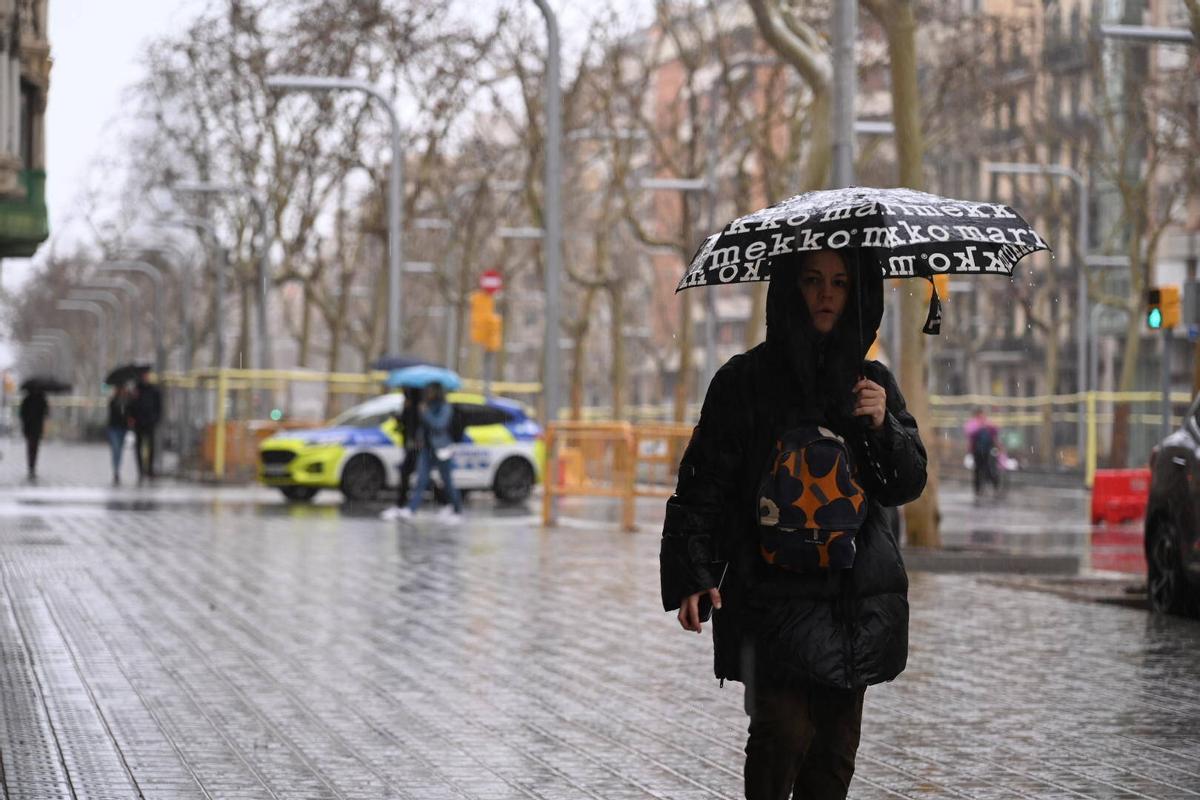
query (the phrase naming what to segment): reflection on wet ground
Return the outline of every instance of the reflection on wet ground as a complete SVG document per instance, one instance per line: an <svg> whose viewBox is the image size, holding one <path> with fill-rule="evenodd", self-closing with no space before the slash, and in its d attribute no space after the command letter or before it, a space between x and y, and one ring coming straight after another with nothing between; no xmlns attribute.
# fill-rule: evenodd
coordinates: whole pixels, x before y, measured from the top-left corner
<svg viewBox="0 0 1200 800"><path fill-rule="evenodd" d="M684 634L658 600L656 504L640 507L641 533L623 534L592 506L565 503L572 525L542 530L531 507L504 511L473 504L462 527L445 528L430 514L413 524L381 523L367 507L288 505L251 492L165 486L121 492L66 485L0 490L0 794L15 797L138 797L535 798L740 797L745 724L740 687L713 680L709 637ZM970 576L913 574L909 668L896 682L870 689L852 798L1010 797L1173 798L1200 794L1200 623L1018 590Z"/></svg>

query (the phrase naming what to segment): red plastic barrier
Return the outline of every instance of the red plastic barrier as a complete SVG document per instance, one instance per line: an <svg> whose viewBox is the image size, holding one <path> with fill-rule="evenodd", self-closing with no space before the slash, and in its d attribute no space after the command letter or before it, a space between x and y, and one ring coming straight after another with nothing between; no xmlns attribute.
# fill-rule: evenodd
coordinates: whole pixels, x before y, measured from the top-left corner
<svg viewBox="0 0 1200 800"><path fill-rule="evenodd" d="M1092 491L1091 516L1092 525L1104 522L1111 524L1141 521L1144 517L1149 491L1151 474L1148 468L1115 470L1096 470Z"/></svg>

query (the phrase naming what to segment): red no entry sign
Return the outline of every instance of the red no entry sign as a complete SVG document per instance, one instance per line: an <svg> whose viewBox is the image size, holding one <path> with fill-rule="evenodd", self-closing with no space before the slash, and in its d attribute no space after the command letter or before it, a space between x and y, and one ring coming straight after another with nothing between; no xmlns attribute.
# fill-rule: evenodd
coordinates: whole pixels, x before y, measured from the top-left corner
<svg viewBox="0 0 1200 800"><path fill-rule="evenodd" d="M497 270L489 269L481 273L479 281L479 286L481 290L490 294L494 294L502 288L502 276Z"/></svg>

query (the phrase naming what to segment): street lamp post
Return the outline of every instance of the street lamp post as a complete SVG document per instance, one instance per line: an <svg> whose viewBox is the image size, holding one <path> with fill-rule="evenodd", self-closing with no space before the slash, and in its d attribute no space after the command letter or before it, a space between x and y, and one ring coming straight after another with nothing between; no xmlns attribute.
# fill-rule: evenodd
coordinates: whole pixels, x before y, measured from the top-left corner
<svg viewBox="0 0 1200 800"><path fill-rule="evenodd" d="M400 122L393 103L379 88L367 82L353 79L300 75L280 75L266 78L269 88L326 91L360 91L375 99L386 109L391 125L392 156L389 177L387 213L388 221L388 247L389 269L387 335L387 347L392 354L399 354L401 350L402 312L402 276L403 254L402 240L403 218L403 168L404 154Z"/></svg>
<svg viewBox="0 0 1200 800"><path fill-rule="evenodd" d="M1194 38L1192 32L1183 28L1169 28L1132 25L1105 24L1100 26L1101 35L1111 39L1156 43L1192 44Z"/></svg>
<svg viewBox="0 0 1200 800"><path fill-rule="evenodd" d="M192 275L185 271L185 266L178 267L180 283L179 299L180 303L181 339L181 372L190 373L193 367L193 341L191 297L192 291ZM187 260L184 254L174 247L154 245L142 245L138 249L144 253L153 253L173 259L180 264ZM135 259L127 263L145 263L152 268L155 266Z"/></svg>
<svg viewBox="0 0 1200 800"><path fill-rule="evenodd" d="M140 354L140 340L138 328L142 318L139 299L140 293L135 285L125 278L114 276L102 278L94 278L86 284L85 288L97 288L123 291L127 297L129 312L130 343L131 349L130 357L132 361L137 361Z"/></svg>
<svg viewBox="0 0 1200 800"><path fill-rule="evenodd" d="M245 196L254 207L260 222L260 240L256 276L256 341L254 365L258 370L270 368L271 353L267 315L267 300L269 291L270 257L270 225L267 204L251 187L226 184L196 183L185 183L174 184L174 189L186 192L214 194L235 194Z"/></svg>
<svg viewBox="0 0 1200 800"><path fill-rule="evenodd" d="M215 265L214 276L213 318L214 326L214 341L213 358L214 366L219 369L223 366L223 300L225 292L225 280L228 263L228 256L218 242L214 226L206 220L192 217L165 219L161 224L169 226L192 229L202 233L202 238L208 246L211 260Z"/></svg>
<svg viewBox="0 0 1200 800"><path fill-rule="evenodd" d="M839 0L834 4L833 19L833 51L832 56L833 76L833 107L830 121L833 129L832 178L834 189L851 185L854 180L854 164L855 102L857 78L855 47L858 6L858 0Z"/></svg>
<svg viewBox="0 0 1200 800"><path fill-rule="evenodd" d="M1081 174L1072 169L1055 165L1046 165L1031 163L1004 163L984 162L983 167L988 173L1040 175L1064 178L1072 182L1076 188L1078 206L1075 237L1080 259L1077 268L1076 328L1077 332L1077 390L1080 396L1077 424L1077 446L1081 459L1086 445L1086 400L1083 395L1087 392L1087 364L1089 324L1086 262L1089 243L1089 195L1087 183Z"/></svg>
<svg viewBox="0 0 1200 800"><path fill-rule="evenodd" d="M153 290L154 310L152 324L152 334L155 341L155 372L160 375L164 372L166 357L165 344L163 332L163 322L165 318L163 277L160 268L143 261L118 259L101 263L99 270L105 272L133 272L150 277Z"/></svg>
<svg viewBox="0 0 1200 800"><path fill-rule="evenodd" d="M560 398L560 354L558 349L560 304L559 291L562 251L561 188L562 178L562 120L561 103L559 35L557 19L547 0L534 0L545 20L548 42L545 82L546 98L545 185L543 195L543 215L545 227L544 249L546 305L543 382L545 410L545 421L549 423L557 420Z"/></svg>
<svg viewBox="0 0 1200 800"><path fill-rule="evenodd" d="M55 347L64 366L64 370L67 376L73 376L75 371L74 366L74 360L70 345L70 337L60 328L35 328L31 337L31 341L37 341L45 343L52 343Z"/></svg>
<svg viewBox="0 0 1200 800"><path fill-rule="evenodd" d="M109 291L103 290L72 289L68 295L68 300L80 300L105 303L112 312L112 326L107 326L116 344L116 362L125 363L125 353L120 334L118 321L121 315L121 307L120 300ZM102 365L102 369L107 369L107 365Z"/></svg>
<svg viewBox="0 0 1200 800"><path fill-rule="evenodd" d="M91 314L96 318L98 327L97 346L97 353L98 359L97 366L101 380L107 367L108 329L107 318L103 307L98 303L87 300L59 300L56 305L59 310L70 311L83 311ZM96 385L98 388L100 380L98 380Z"/></svg>
<svg viewBox="0 0 1200 800"><path fill-rule="evenodd" d="M41 341L32 338L22 344L20 363L22 373L53 373L57 362L57 354L54 346L51 342ZM30 356L37 358L38 362L34 368L30 369L28 365Z"/></svg>

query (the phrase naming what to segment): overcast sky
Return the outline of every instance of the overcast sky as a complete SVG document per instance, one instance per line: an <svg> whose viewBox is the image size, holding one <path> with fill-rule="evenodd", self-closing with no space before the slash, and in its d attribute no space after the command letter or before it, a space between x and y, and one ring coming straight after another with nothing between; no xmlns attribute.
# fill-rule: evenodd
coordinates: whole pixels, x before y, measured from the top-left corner
<svg viewBox="0 0 1200 800"><path fill-rule="evenodd" d="M90 165L100 157L118 155L121 147L114 133L115 123L121 118L124 93L142 76L141 55L149 39L179 29L206 5L206 0L49 0L48 32L53 62L46 118L46 193L51 231L57 236L69 233L67 224L81 200L81 189L87 182ZM6 291L14 291L31 271L28 259L5 259L0 278ZM555 2L566 37L578 23L580 9L563 0ZM0 325L0 370L12 360ZM639 14L646 4L641 0L627 0L631 14ZM497 0L473 0L477 5L494 6Z"/></svg>

